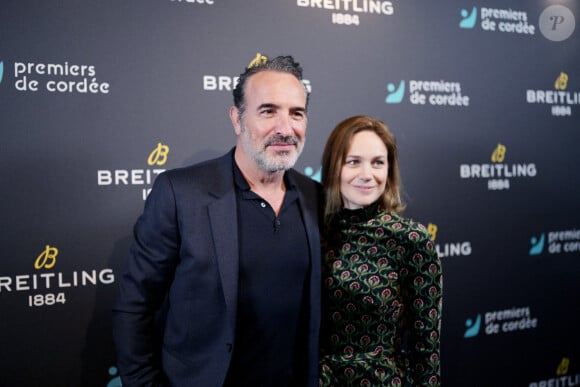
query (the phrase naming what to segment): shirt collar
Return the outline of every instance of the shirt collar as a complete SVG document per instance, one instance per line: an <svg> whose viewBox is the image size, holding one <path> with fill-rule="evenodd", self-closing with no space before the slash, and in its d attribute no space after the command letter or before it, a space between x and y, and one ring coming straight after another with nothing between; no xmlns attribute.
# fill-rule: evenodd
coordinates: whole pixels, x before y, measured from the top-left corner
<svg viewBox="0 0 580 387"><path fill-rule="evenodd" d="M242 191L250 191L250 185L244 177L241 171L234 158L232 157L234 176L234 181L237 188ZM284 183L287 191L296 191L296 184L295 180L291 174L287 170L284 174Z"/></svg>

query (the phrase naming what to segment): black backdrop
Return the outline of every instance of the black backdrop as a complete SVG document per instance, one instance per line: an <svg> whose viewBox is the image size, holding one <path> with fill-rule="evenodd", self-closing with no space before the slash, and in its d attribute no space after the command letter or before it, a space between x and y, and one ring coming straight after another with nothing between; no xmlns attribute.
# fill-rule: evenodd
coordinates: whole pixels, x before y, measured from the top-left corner
<svg viewBox="0 0 580 387"><path fill-rule="evenodd" d="M351 114L368 114L385 120L398 139L407 215L428 225L442 258L445 278L442 347L443 382L445 386L580 386L580 208L579 204L580 72L579 2L575 1L453 1L299 0L276 1L176 0L23 1L3 0L0 6L0 106L2 195L0 281L0 386L118 386L111 336L110 308L131 239L131 229L143 206L143 199L159 171L185 165L224 153L236 141L226 113L232 103L231 86L242 69L259 55L291 54L303 65L311 93L307 146L296 168L318 179L322 148L332 127Z"/></svg>

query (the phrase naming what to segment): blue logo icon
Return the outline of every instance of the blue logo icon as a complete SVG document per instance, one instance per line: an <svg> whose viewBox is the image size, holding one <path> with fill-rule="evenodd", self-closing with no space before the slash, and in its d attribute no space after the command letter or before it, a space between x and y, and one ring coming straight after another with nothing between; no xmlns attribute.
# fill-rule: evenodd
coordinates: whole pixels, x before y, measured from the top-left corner
<svg viewBox="0 0 580 387"><path fill-rule="evenodd" d="M405 93L405 82L403 79L399 84L398 88L396 90L394 84L390 82L387 86L387 89L389 93L384 101L388 104L396 104L401 102Z"/></svg>
<svg viewBox="0 0 580 387"><path fill-rule="evenodd" d="M464 338L469 338L477 336L479 332L481 325L481 314L478 314L476 320L474 321L470 319L467 319L465 324L467 328L467 329L464 334Z"/></svg>
<svg viewBox="0 0 580 387"><path fill-rule="evenodd" d="M116 367L113 366L109 368L108 372L110 376L115 376L117 377L115 377L108 382L106 387L121 387L122 385L121 381L120 376L116 376L118 371Z"/></svg>
<svg viewBox="0 0 580 387"><path fill-rule="evenodd" d="M308 165L305 169L304 167L304 173L312 179L320 183L321 181L321 176L322 168L320 167L318 171L315 173L313 168L309 166Z"/></svg>
<svg viewBox="0 0 580 387"><path fill-rule="evenodd" d="M529 251L529 255L538 255L542 253L544 246L545 238L545 234L542 234L539 239L535 237L531 237L531 245L532 245Z"/></svg>
<svg viewBox="0 0 580 387"><path fill-rule="evenodd" d="M3 68L4 66L2 61L0 61L0 83L2 82L3 76Z"/></svg>
<svg viewBox="0 0 580 387"><path fill-rule="evenodd" d="M459 27L462 28L466 29L470 29L474 28L477 18L477 11L476 7L473 7L470 15L466 9L462 9L461 12L462 19L459 24Z"/></svg>

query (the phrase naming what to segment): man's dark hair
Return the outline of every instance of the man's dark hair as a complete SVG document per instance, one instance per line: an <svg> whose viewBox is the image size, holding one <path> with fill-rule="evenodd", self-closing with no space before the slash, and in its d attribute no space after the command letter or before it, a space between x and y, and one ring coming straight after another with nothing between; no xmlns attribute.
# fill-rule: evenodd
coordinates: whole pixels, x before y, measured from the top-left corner
<svg viewBox="0 0 580 387"><path fill-rule="evenodd" d="M275 71L294 75L298 80L302 82L302 68L298 62L296 62L292 56L277 56L277 57L263 61L248 67L239 77L239 81L233 91L234 104L239 111L241 117L245 112L245 87L248 79L255 74L264 71ZM303 84L306 96L306 108L308 105L308 94L304 85Z"/></svg>

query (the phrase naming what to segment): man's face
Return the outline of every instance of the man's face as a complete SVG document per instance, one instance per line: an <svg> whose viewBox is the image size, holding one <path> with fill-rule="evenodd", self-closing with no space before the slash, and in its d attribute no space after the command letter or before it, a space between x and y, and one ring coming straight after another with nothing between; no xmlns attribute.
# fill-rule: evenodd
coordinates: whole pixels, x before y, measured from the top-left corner
<svg viewBox="0 0 580 387"><path fill-rule="evenodd" d="M259 169L267 173L282 171L292 168L303 149L307 124L305 91L301 82L291 74L272 71L262 71L252 76L247 80L245 94L245 103L246 109L243 117L234 120L235 131L238 136L238 146Z"/></svg>

